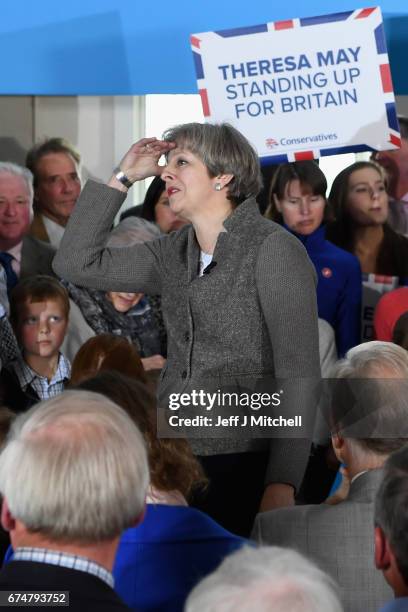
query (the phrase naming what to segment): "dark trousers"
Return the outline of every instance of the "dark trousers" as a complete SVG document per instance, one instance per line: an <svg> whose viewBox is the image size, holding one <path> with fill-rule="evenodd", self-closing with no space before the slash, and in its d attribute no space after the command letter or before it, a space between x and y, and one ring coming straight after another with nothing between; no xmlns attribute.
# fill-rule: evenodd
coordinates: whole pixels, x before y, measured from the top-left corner
<svg viewBox="0 0 408 612"><path fill-rule="evenodd" d="M269 456L267 452L254 453L243 453L207 456L199 456L198 458L209 480L209 487L193 499L191 505L206 513L226 529L240 536L249 537L262 497L265 487L265 475Z"/></svg>

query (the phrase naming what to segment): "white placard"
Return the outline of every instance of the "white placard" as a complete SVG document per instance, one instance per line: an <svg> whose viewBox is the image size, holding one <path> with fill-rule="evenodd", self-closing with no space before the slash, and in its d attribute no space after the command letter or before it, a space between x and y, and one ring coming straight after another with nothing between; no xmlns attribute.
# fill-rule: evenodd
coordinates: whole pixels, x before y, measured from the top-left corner
<svg viewBox="0 0 408 612"><path fill-rule="evenodd" d="M246 28L194 34L191 39L199 91L206 120L212 122L229 122L240 130L255 146L261 158L269 158L275 162L296 160L354 151L391 149L400 147L400 137L381 13L380 8L376 7L311 18L272 22Z"/></svg>

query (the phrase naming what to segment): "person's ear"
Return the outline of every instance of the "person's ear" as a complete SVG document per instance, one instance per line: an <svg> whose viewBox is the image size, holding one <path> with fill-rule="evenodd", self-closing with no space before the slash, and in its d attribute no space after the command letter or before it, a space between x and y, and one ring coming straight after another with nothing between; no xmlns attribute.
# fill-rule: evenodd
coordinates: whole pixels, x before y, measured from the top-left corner
<svg viewBox="0 0 408 612"><path fill-rule="evenodd" d="M1 511L1 524L4 530L9 532L15 529L16 522L13 515L11 513L6 499L3 499Z"/></svg>
<svg viewBox="0 0 408 612"><path fill-rule="evenodd" d="M276 208L279 213L282 213L282 208L281 203L279 199L276 194L273 194L273 200Z"/></svg>
<svg viewBox="0 0 408 612"><path fill-rule="evenodd" d="M377 569L384 571L390 568L391 562L391 558L389 545L384 533L380 527L376 526L374 532L375 554L375 565Z"/></svg>
<svg viewBox="0 0 408 612"><path fill-rule="evenodd" d="M342 463L343 461L343 455L345 444L344 438L338 433L333 433L331 436L332 446L335 454L338 460Z"/></svg>
<svg viewBox="0 0 408 612"><path fill-rule="evenodd" d="M344 444L344 440L339 433L333 433L331 437L333 448L336 452L336 450L340 450L343 448Z"/></svg>
<svg viewBox="0 0 408 612"><path fill-rule="evenodd" d="M219 185L221 187L215 187L216 190L219 191L226 187L232 180L235 176L232 174L221 174L216 177L215 178L215 185Z"/></svg>

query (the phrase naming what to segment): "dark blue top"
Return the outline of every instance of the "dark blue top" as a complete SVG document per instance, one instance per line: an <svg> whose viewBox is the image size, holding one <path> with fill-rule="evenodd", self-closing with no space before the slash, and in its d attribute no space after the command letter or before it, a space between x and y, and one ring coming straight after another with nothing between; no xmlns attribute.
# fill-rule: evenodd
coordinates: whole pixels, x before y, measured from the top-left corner
<svg viewBox="0 0 408 612"><path fill-rule="evenodd" d="M318 313L319 317L327 321L334 329L338 353L341 358L350 348L361 343L361 313L362 291L362 278L360 264L357 257L342 249L325 239L325 227L321 226L311 234L306 236L295 233L285 227L301 241L316 269L318 277L317 293Z"/></svg>
<svg viewBox="0 0 408 612"><path fill-rule="evenodd" d="M127 530L122 534L116 556L113 571L115 582L115 590L128 606L141 612L183 612L185 599L199 580L213 571L226 556L249 542L227 531L205 514L191 507L148 504L145 518L139 526Z"/></svg>

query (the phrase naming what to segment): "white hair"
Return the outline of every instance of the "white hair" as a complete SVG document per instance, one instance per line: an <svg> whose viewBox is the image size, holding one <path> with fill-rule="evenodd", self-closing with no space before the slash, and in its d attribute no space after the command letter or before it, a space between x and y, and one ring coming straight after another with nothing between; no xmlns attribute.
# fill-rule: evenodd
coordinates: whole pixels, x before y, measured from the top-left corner
<svg viewBox="0 0 408 612"><path fill-rule="evenodd" d="M225 559L218 569L199 583L190 594L186 603L185 612L342 612L343 609L337 594L337 588L333 580L313 563L297 552L284 548L271 546L258 548L245 547Z"/></svg>
<svg viewBox="0 0 408 612"><path fill-rule="evenodd" d="M12 175L13 176L22 179L26 186L27 191L29 198L30 208L32 211L33 197L34 199L33 180L33 176L30 170L24 167L18 165L11 162L0 162L0 180L2 174Z"/></svg>
<svg viewBox="0 0 408 612"><path fill-rule="evenodd" d="M58 396L35 405L31 410L17 418L13 424L6 445L0 455L0 492L6 498L11 514L22 522L29 531L39 532L57 541L70 541L93 542L112 539L128 528L143 511L149 478L146 448L141 433L125 412L113 402L100 394L84 391L66 391Z"/></svg>
<svg viewBox="0 0 408 612"><path fill-rule="evenodd" d="M340 379L337 383L333 380L334 390L331 405L333 430L348 439L355 460L366 460L370 455L373 462L377 456L383 462L385 457L405 444L408 433L407 419L408 415L408 352L401 347L390 342L372 341L357 346L349 350L344 359L337 362L331 373L333 379Z"/></svg>
<svg viewBox="0 0 408 612"><path fill-rule="evenodd" d="M344 359L339 360L335 365L331 373L331 378L363 378L374 374L377 378L381 376L379 374L391 371L401 378L408 378L408 352L401 347L391 342L377 341L373 341L363 343L354 347L348 351Z"/></svg>

